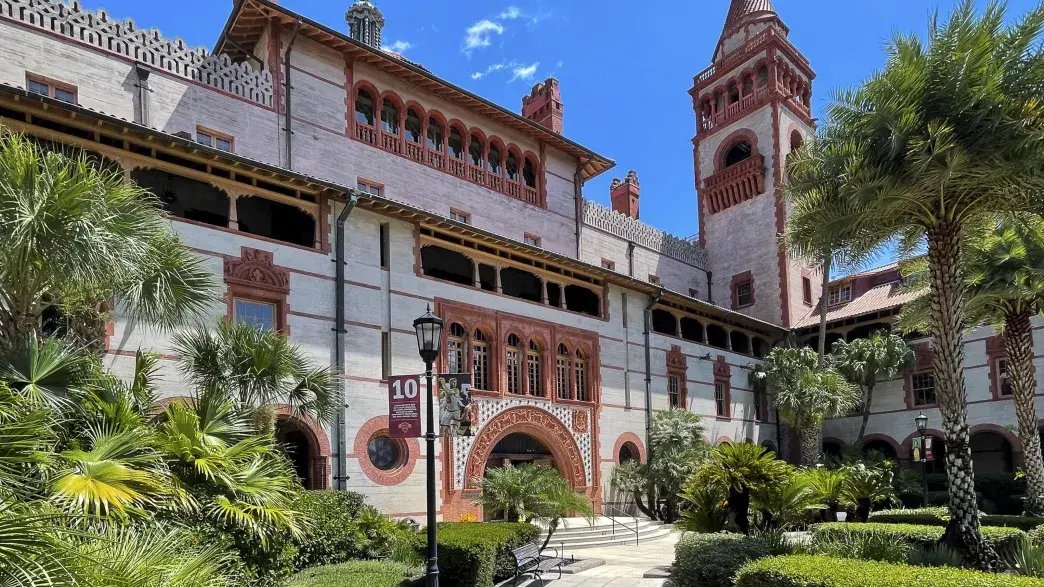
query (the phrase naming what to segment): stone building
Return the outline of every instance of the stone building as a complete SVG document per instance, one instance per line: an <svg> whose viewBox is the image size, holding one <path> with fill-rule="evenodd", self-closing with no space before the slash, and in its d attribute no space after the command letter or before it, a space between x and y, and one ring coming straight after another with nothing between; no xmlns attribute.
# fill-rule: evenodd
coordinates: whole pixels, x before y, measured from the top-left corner
<svg viewBox="0 0 1044 587"><path fill-rule="evenodd" d="M517 113L484 99L379 46L384 17L372 2L361 0L346 10L346 24L331 28L267 0L238 0L211 52L71 1L0 0L0 124L13 131L87 151L156 194L170 212L172 228L224 278L226 294L213 305L213 316L280 330L318 362L332 366L343 386L345 406L331 423L316 423L279 405L278 432L307 487L359 490L387 515L420 518L425 508L424 446L416 440L394 440L388 436L387 378L422 371L411 322L430 305L446 324L440 372L471 372L476 387L473 435L438 442L439 513L446 521L481 512L470 500L486 467L535 460L555 467L599 508L612 497L610 473L623 460L647 458L646 427L654 412L674 405L704 416L711 443L750 441L788 453L787 432L747 379L751 367L794 329L803 332L818 303L819 277L777 245L788 212L778 193L786 158L813 130L810 108L813 73L768 0L733 0L709 68L694 77L694 169L700 208L700 238L680 239L639 221L640 181L633 170L611 183L611 209L584 198L584 182L613 168L615 162L565 137L563 90L554 78L534 86ZM169 334L131 325L118 314L108 327L106 365L129 374L138 348L160 352L165 366L162 392L170 398L187 395L171 357ZM874 436L899 451L907 432L895 413L900 391L881 392L881 415L870 420ZM1002 394L974 411L973 422L996 429L1014 420ZM852 427L844 420L830 423L831 442L851 443ZM850 301L831 308L839 335L849 328ZM878 296L857 314L886 320Z"/></svg>

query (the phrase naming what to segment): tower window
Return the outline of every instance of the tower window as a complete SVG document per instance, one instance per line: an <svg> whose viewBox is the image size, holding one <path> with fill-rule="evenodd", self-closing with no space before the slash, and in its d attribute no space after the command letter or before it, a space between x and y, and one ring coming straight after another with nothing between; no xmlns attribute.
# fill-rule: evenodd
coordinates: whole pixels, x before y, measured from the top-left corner
<svg viewBox="0 0 1044 587"><path fill-rule="evenodd" d="M355 120L359 123L371 126L374 126L374 102L368 91L364 89L359 89L355 103Z"/></svg>
<svg viewBox="0 0 1044 587"><path fill-rule="evenodd" d="M750 158L752 154L752 147L750 143L746 141L742 141L731 147L726 154L725 159L725 167L730 167Z"/></svg>
<svg viewBox="0 0 1044 587"><path fill-rule="evenodd" d="M813 300L812 283L810 277L802 277L803 299L804 304L808 306L813 306Z"/></svg>
<svg viewBox="0 0 1044 587"><path fill-rule="evenodd" d="M849 302L852 296L852 289L851 285L845 285L843 286L834 286L828 289L828 304L831 306Z"/></svg>

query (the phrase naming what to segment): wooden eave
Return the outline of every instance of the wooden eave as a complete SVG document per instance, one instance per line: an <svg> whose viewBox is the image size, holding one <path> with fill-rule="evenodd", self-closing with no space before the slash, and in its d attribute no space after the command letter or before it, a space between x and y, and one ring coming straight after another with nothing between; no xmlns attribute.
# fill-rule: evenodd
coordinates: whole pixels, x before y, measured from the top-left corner
<svg viewBox="0 0 1044 587"><path fill-rule="evenodd" d="M510 128L522 134L554 147L575 158L581 166L581 178L586 181L614 167L616 163L538 124L436 76L425 68L362 44L342 33L291 11L269 0L239 0L214 48L214 53L225 53L237 61L247 60L270 22L276 22L281 27L293 28L300 24L299 34L343 54L346 60L363 62L412 85Z"/></svg>
<svg viewBox="0 0 1044 587"><path fill-rule="evenodd" d="M560 273L564 270L583 277L583 281L596 285L615 284L653 297L663 294L660 305L762 335L774 342L787 334L786 329L600 267L451 220L408 204L360 191L329 181L288 170L239 155L221 150L129 121L12 86L0 84L0 127L16 121L19 127L38 127L57 137L66 137L65 142L90 150L93 145L107 152L119 149L112 144L122 143L127 154L137 153L130 146L145 147L195 163L241 176L245 175L303 193L338 202L346 202L350 196L358 197L358 207L378 214L399 219L426 228L481 242L488 246L528 260L531 264ZM17 113L21 118L8 117ZM167 161L166 168L175 165Z"/></svg>

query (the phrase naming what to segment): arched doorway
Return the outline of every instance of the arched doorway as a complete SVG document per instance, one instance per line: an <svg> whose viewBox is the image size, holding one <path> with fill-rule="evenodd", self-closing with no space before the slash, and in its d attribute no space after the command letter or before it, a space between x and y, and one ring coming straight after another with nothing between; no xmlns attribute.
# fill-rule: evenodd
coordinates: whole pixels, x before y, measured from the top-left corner
<svg viewBox="0 0 1044 587"><path fill-rule="evenodd" d="M822 448L824 459L830 462L838 462L842 461L844 448L841 442L833 439L828 439L823 442Z"/></svg>
<svg viewBox="0 0 1044 587"><path fill-rule="evenodd" d="M970 444L975 474L1013 473L1014 469L1014 462L1012 444L1000 433L989 431L983 431L971 435Z"/></svg>
<svg viewBox="0 0 1044 587"><path fill-rule="evenodd" d="M893 445L887 441L882 439L866 440L862 446L861 451L863 455L870 455L875 453L879 455L883 458L898 464L898 455Z"/></svg>
<svg viewBox="0 0 1044 587"><path fill-rule="evenodd" d="M314 489L310 464L312 457L312 451L306 431L302 430L294 420L287 418L282 418L277 421L275 432L276 441L292 465L304 488Z"/></svg>
<svg viewBox="0 0 1044 587"><path fill-rule="evenodd" d="M496 444L487 460L487 469L501 467L509 465L516 466L527 464L556 468L555 462L551 452L541 441L526 433L511 433L504 437Z"/></svg>

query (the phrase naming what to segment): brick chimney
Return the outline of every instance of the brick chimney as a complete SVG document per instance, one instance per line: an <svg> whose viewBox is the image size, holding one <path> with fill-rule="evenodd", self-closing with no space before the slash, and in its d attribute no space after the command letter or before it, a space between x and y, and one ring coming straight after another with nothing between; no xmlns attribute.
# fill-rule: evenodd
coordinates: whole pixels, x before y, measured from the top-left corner
<svg viewBox="0 0 1044 587"><path fill-rule="evenodd" d="M522 97L522 116L539 124L558 134L563 134L563 109L558 80L554 78L548 78L545 82L536 84L532 89L530 95Z"/></svg>
<svg viewBox="0 0 1044 587"><path fill-rule="evenodd" d="M615 177L610 185L611 193L611 200L613 210L636 220L639 218L639 203L640 187L636 172L634 170L630 170L623 181Z"/></svg>

